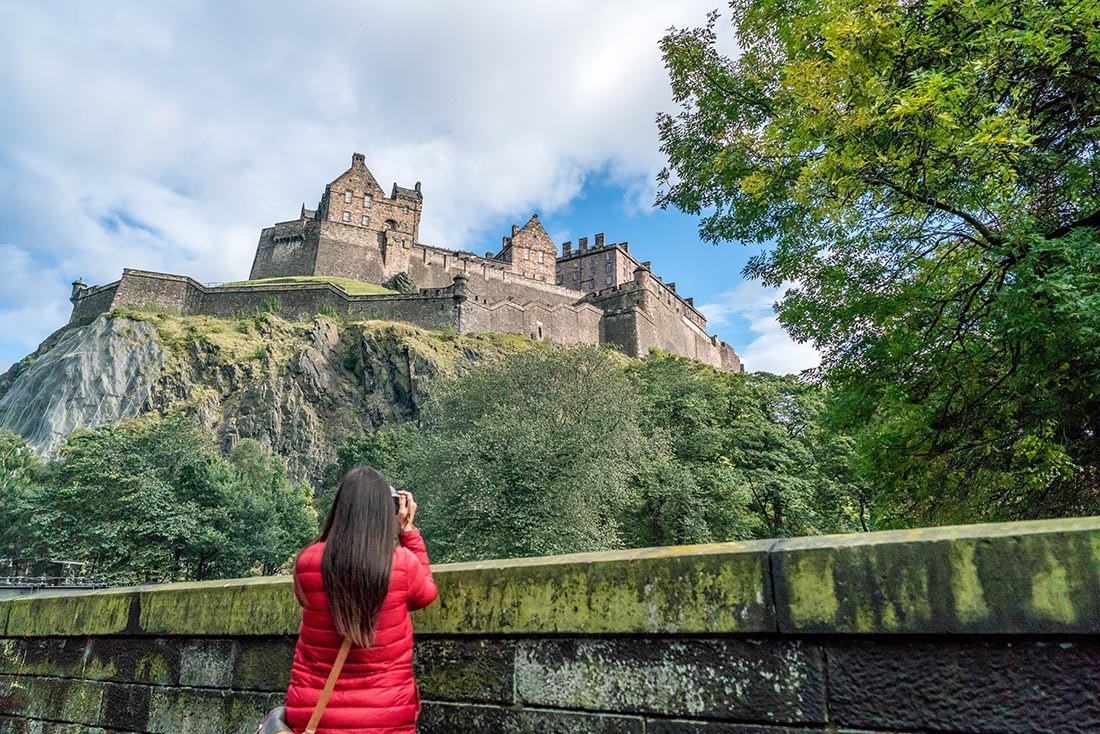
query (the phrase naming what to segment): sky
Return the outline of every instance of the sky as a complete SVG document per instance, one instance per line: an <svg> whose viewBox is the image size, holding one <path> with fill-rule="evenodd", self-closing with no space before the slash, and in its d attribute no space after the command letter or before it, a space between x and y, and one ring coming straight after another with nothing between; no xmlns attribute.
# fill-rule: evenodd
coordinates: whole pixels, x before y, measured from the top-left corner
<svg viewBox="0 0 1100 734"><path fill-rule="evenodd" d="M111 283L128 267L187 275L204 282L246 279L261 227L296 217L302 203L313 209L326 185L349 167L352 152L361 152L384 188L422 182L425 201L420 236L424 243L481 253L498 248L501 237L536 213L557 243L603 232L611 242L629 241L632 253L702 308L712 331L735 347L749 371L796 373L817 364L816 352L787 338L771 311L778 292L742 278L742 267L756 249L737 243L714 245L699 240L697 217L652 207L662 165L655 114L675 111L657 43L669 27L699 26L720 2L626 0L531 2L503 0L373 2L18 2L7 2L1 28L0 113L0 372L19 360L69 319L71 282Z"/></svg>

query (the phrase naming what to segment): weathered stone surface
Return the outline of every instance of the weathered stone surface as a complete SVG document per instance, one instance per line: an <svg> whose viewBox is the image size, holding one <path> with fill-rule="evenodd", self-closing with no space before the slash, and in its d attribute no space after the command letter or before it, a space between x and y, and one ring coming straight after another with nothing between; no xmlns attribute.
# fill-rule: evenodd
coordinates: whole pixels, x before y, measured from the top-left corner
<svg viewBox="0 0 1100 734"><path fill-rule="evenodd" d="M284 692L288 686L296 639L290 636L276 638L262 639L248 639L240 644L240 648L234 664L232 688L238 690Z"/></svg>
<svg viewBox="0 0 1100 734"><path fill-rule="evenodd" d="M139 631L144 634L207 635L215 636L296 634L301 621L301 609L293 594L291 577L277 576L218 581L166 584L155 588L139 589L140 605Z"/></svg>
<svg viewBox="0 0 1100 734"><path fill-rule="evenodd" d="M747 542L567 555L551 557L443 565L434 573L440 593L438 602L414 615L418 632L430 634L607 633L643 633L762 632L776 629L768 594L770 589L766 551L768 542Z"/></svg>
<svg viewBox="0 0 1100 734"><path fill-rule="evenodd" d="M830 712L837 724L858 729L917 730L1011 734L1082 734L1100 731L1100 644L1096 640L1067 640L1046 642L995 640L964 643L941 640L867 640L835 642L827 646Z"/></svg>
<svg viewBox="0 0 1100 734"><path fill-rule="evenodd" d="M220 640L200 639L187 642L183 647L180 673L180 685L190 687L231 688L235 664L239 649L239 644L231 640Z"/></svg>
<svg viewBox="0 0 1100 734"><path fill-rule="evenodd" d="M0 640L0 674L15 675L30 675L81 678L85 670L85 656L88 646L88 640L84 638L10 638Z"/></svg>
<svg viewBox="0 0 1100 734"><path fill-rule="evenodd" d="M808 728L804 727L792 728L780 726L679 720L657 719L646 719L646 734L812 734L816 732L827 732L825 728L812 727Z"/></svg>
<svg viewBox="0 0 1100 734"><path fill-rule="evenodd" d="M108 729L97 727L30 719L15 718L0 716L0 734L139 734L139 733L114 728Z"/></svg>
<svg viewBox="0 0 1100 734"><path fill-rule="evenodd" d="M433 700L496 703L512 703L514 699L515 642L508 640L464 640L423 638L418 640L414 653L414 670L422 695Z"/></svg>
<svg viewBox="0 0 1100 734"><path fill-rule="evenodd" d="M0 714L17 715L27 718L95 725L100 723L108 683L56 678L0 676Z"/></svg>
<svg viewBox="0 0 1100 734"><path fill-rule="evenodd" d="M781 540L772 550L776 611L781 631L795 633L1067 633L1100 632L1100 517L966 526Z"/></svg>
<svg viewBox="0 0 1100 734"><path fill-rule="evenodd" d="M138 637L95 637L90 639L82 678L127 683L139 683L157 685L179 685L183 642L179 639L154 639Z"/></svg>
<svg viewBox="0 0 1100 734"><path fill-rule="evenodd" d="M110 319L103 317L87 326L69 331L20 374L0 400L0 426L20 434L39 451L50 451L57 447L68 433L79 427L92 427L138 415L151 394L154 383L165 361L165 352L155 338L155 331L149 324Z"/></svg>
<svg viewBox="0 0 1100 734"><path fill-rule="evenodd" d="M73 592L51 592L4 600L0 604L0 615L4 620L4 634L11 637L56 636L118 634L126 630L129 619L133 594L130 590L111 589Z"/></svg>
<svg viewBox="0 0 1100 734"><path fill-rule="evenodd" d="M519 642L516 663L516 695L519 702L543 707L660 714L688 718L708 718L755 722L813 723L826 721L824 663L819 649L794 641L725 639L721 640L646 638L633 640L535 640Z"/></svg>
<svg viewBox="0 0 1100 734"><path fill-rule="evenodd" d="M537 710L429 701L425 701L417 729L420 734L553 734L644 734L644 724L641 718L612 715Z"/></svg>
<svg viewBox="0 0 1100 734"><path fill-rule="evenodd" d="M262 694L189 689L154 689L151 694L147 722L141 730L153 734L253 734L262 717L273 707L282 705L282 694ZM110 726L114 722L104 722Z"/></svg>

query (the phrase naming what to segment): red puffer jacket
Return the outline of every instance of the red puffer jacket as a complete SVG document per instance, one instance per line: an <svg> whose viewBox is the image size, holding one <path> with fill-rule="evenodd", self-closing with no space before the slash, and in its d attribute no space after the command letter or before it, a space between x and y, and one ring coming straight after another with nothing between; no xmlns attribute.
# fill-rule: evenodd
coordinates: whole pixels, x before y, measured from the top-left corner
<svg viewBox="0 0 1100 734"><path fill-rule="evenodd" d="M395 548L389 588L377 622L374 645L369 648L352 647L318 729L318 734L413 734L420 707L419 694L413 677L412 664L413 632L409 611L429 605L437 595L424 544L418 530L401 533L399 547ZM321 694L342 642L341 636L335 629L322 578L321 563L325 543L316 543L306 548L300 555L295 568L295 590L303 609L303 617L296 648L286 700L286 722L296 732L303 731Z"/></svg>

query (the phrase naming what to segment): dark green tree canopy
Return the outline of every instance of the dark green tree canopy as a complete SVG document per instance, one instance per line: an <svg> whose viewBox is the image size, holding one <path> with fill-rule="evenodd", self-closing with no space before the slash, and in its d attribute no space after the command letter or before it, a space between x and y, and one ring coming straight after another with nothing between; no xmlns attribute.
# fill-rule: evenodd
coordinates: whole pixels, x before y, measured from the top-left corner
<svg viewBox="0 0 1100 734"><path fill-rule="evenodd" d="M823 373L838 389L838 419L862 432L863 455L884 486L905 487L907 512L928 520L1077 512L1095 502L1089 471L1100 462L1100 310L1100 259L1096 227L1100 226L1100 3L990 0L904 2L900 0L735 0L730 6L737 56L719 53L720 18L714 14L704 28L672 31L662 47L680 114L658 119L668 163L660 203L704 215L703 237L763 244L767 252L751 260L746 273L788 291L779 305L780 320L795 339L812 342L823 354Z"/></svg>

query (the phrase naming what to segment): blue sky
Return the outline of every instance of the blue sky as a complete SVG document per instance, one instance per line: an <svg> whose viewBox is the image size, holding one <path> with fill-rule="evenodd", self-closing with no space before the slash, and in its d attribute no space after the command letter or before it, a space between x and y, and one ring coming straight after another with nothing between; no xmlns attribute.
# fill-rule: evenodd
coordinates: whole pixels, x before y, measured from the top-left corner
<svg viewBox="0 0 1100 734"><path fill-rule="evenodd" d="M777 293L742 279L741 270L751 250L738 244L715 246L699 241L696 218L652 208L656 175L663 165L653 117L674 109L656 43L668 27L701 24L715 3L560 0L552 4L481 0L461 4L345 2L246 2L230 4L182 0L171 4L9 2L0 34L6 57L0 68L0 95L7 107L0 119L0 371L21 358L68 319L70 281L110 282L126 267L141 267L221 282L246 276L260 227L297 215L299 204L315 205L325 184L346 169L352 151L361 151L384 187L422 181L426 202L420 237L431 244L481 252L494 248L510 227L536 212L557 242L603 231L610 241L630 241L632 252L704 309L714 331L738 350L749 368L793 373L817 363L815 352L786 338L770 311Z"/></svg>

